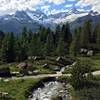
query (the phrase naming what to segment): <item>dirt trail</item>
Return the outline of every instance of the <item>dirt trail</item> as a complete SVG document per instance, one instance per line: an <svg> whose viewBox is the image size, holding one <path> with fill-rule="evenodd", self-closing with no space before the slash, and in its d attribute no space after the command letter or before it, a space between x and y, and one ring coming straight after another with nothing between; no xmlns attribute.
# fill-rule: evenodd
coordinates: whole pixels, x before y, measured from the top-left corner
<svg viewBox="0 0 100 100"><path fill-rule="evenodd" d="M28 76L18 77L13 77L8 79L11 80L23 79L36 78L41 78L50 77L54 77L67 76L71 76L71 74L64 74L59 73L55 74L45 74L32 76ZM95 71L91 73L96 76L96 75L100 75L100 70L99 71Z"/></svg>

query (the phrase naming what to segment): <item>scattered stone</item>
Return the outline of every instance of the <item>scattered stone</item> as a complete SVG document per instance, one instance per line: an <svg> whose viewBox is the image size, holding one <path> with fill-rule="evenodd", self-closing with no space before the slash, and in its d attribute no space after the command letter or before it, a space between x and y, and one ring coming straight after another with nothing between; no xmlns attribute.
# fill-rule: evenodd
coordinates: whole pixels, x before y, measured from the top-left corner
<svg viewBox="0 0 100 100"><path fill-rule="evenodd" d="M28 56L28 60L33 60L34 58L34 56Z"/></svg>
<svg viewBox="0 0 100 100"><path fill-rule="evenodd" d="M28 71L28 74L31 75L34 73L32 71Z"/></svg>
<svg viewBox="0 0 100 100"><path fill-rule="evenodd" d="M25 62L19 64L15 67L22 69L25 69L33 67L32 66L32 64L28 63L23 63Z"/></svg>
<svg viewBox="0 0 100 100"><path fill-rule="evenodd" d="M31 68L32 66L32 64L31 63L27 63L27 67Z"/></svg>
<svg viewBox="0 0 100 100"><path fill-rule="evenodd" d="M48 68L49 66L47 63L43 65L44 68Z"/></svg>
<svg viewBox="0 0 100 100"><path fill-rule="evenodd" d="M84 48L81 48L80 51L80 53L85 54L86 54L88 50Z"/></svg>
<svg viewBox="0 0 100 100"><path fill-rule="evenodd" d="M36 75L40 72L37 70L36 70L32 72L34 73L32 74Z"/></svg>
<svg viewBox="0 0 100 100"><path fill-rule="evenodd" d="M4 82L9 82L9 79L5 79Z"/></svg>
<svg viewBox="0 0 100 100"><path fill-rule="evenodd" d="M8 95L8 93L6 92L1 93L4 95Z"/></svg>
<svg viewBox="0 0 100 100"><path fill-rule="evenodd" d="M26 68L27 66L27 64L23 62L23 63L18 64L17 67L20 68Z"/></svg>
<svg viewBox="0 0 100 100"><path fill-rule="evenodd" d="M30 56L29 55L28 60L31 60L32 58L32 56Z"/></svg>
<svg viewBox="0 0 100 100"><path fill-rule="evenodd" d="M73 60L71 58L59 57L56 59L57 63L59 63L65 66L68 65L72 64L73 62Z"/></svg>
<svg viewBox="0 0 100 100"><path fill-rule="evenodd" d="M34 58L35 62L37 60L44 60L46 58L42 57L36 56Z"/></svg>
<svg viewBox="0 0 100 100"><path fill-rule="evenodd" d="M93 50L89 50L87 53L87 56L93 56L94 53Z"/></svg>
<svg viewBox="0 0 100 100"><path fill-rule="evenodd" d="M20 72L11 72L11 74L20 74Z"/></svg>

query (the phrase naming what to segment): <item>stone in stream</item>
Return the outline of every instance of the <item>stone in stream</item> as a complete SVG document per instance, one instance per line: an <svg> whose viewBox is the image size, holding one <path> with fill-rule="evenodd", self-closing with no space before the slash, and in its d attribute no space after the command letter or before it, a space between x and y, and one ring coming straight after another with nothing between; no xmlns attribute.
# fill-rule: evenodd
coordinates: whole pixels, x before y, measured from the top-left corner
<svg viewBox="0 0 100 100"><path fill-rule="evenodd" d="M53 82L45 83L45 87L41 88L39 88L33 92L33 98L27 100L52 100L52 97L59 97L60 99L57 99L58 100L65 100L67 99L65 97L65 94L68 94L64 92L67 92L65 91L64 91L62 83L58 82L54 81L56 82ZM66 99L63 99L61 99L62 97Z"/></svg>

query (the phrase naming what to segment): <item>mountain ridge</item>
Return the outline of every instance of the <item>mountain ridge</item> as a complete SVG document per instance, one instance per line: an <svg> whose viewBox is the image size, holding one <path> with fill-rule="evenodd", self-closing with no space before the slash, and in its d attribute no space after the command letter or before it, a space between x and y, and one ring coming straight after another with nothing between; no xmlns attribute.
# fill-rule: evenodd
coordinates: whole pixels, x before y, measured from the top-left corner
<svg viewBox="0 0 100 100"><path fill-rule="evenodd" d="M74 27L81 25L85 20L86 20L90 19L94 21L95 23L100 22L99 20L100 16L99 16L98 12L95 12L91 11L88 13L89 12L78 11L78 10L74 8L70 10L68 11L70 12L65 11L67 12L58 13L49 15L48 16L41 11L39 10L33 11L28 9L25 11L21 10L23 11L16 11L16 13L11 15L8 14L0 17L0 30L4 31L5 32L14 32L18 34L19 33L20 33L23 27L27 27L27 28L32 30L32 31L36 32L40 25L42 25L46 27L51 27L49 28L54 29L57 24L59 24L69 22L73 28ZM95 18L96 16L97 18L97 19ZM73 22L73 27L72 25Z"/></svg>

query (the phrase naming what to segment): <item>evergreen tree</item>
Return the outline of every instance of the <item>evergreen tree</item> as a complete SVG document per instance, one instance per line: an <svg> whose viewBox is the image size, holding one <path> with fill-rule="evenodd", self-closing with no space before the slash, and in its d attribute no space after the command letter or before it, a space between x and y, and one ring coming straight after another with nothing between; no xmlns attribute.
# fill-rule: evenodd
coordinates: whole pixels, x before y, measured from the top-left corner
<svg viewBox="0 0 100 100"><path fill-rule="evenodd" d="M58 42L58 45L56 50L56 54L59 56L64 56L65 53L64 50L65 52L64 47L64 41L62 37L61 36Z"/></svg>
<svg viewBox="0 0 100 100"><path fill-rule="evenodd" d="M27 34L28 43L30 43L32 39L33 33L31 29L30 29L28 33Z"/></svg>
<svg viewBox="0 0 100 100"><path fill-rule="evenodd" d="M41 25L38 32L41 42L45 43L46 41L47 35L51 32L50 28L46 28L42 26Z"/></svg>
<svg viewBox="0 0 100 100"><path fill-rule="evenodd" d="M85 75L86 73L91 74L91 68L92 68L90 60L81 60L77 61L77 62L73 67L71 73L72 74L71 78L72 82L71 83L72 85L75 89L79 89L84 87L86 83L87 76Z"/></svg>
<svg viewBox="0 0 100 100"><path fill-rule="evenodd" d="M61 29L60 25L57 25L54 37L55 42L54 40L55 43L55 47L57 47L58 43L61 33Z"/></svg>
<svg viewBox="0 0 100 100"><path fill-rule="evenodd" d="M22 39L21 38L17 40L16 43L16 60L20 62L21 61L25 61L23 60L27 59L27 51L25 43L24 45Z"/></svg>
<svg viewBox="0 0 100 100"><path fill-rule="evenodd" d="M94 36L93 34L94 41L95 43L100 44L100 24L97 24L94 30Z"/></svg>
<svg viewBox="0 0 100 100"><path fill-rule="evenodd" d="M34 34L31 41L29 45L29 55L31 56L35 56L42 55L41 51L42 53L42 41L41 43L40 38L39 36L38 38L39 34Z"/></svg>
<svg viewBox="0 0 100 100"><path fill-rule="evenodd" d="M69 51L70 44L72 40L72 34L71 33L69 24L68 23L64 25L63 24L61 33L60 37L62 37L64 41L64 46L65 52L66 54L70 52Z"/></svg>
<svg viewBox="0 0 100 100"><path fill-rule="evenodd" d="M21 33L23 39L27 39L27 32L28 32L26 27L24 27L22 31L22 35Z"/></svg>
<svg viewBox="0 0 100 100"><path fill-rule="evenodd" d="M47 37L47 38L44 49L45 55L52 55L52 54L54 50L54 41L53 34L54 33L50 32Z"/></svg>
<svg viewBox="0 0 100 100"><path fill-rule="evenodd" d="M15 39L13 33L7 33L4 38L3 41L1 51L1 58L3 62L11 62L15 61L15 56L16 58L15 53Z"/></svg>
<svg viewBox="0 0 100 100"><path fill-rule="evenodd" d="M91 21L87 21L86 23L85 21L82 31L80 39L81 37L81 41L79 42L81 42L81 46L84 47L88 47L91 41L92 33L92 28Z"/></svg>
<svg viewBox="0 0 100 100"><path fill-rule="evenodd" d="M80 34L78 29L75 29L72 42L71 43L69 53L70 53L70 57L71 55L72 57L77 55L79 47L79 34Z"/></svg>
<svg viewBox="0 0 100 100"><path fill-rule="evenodd" d="M0 47L1 49L2 43L2 39L3 41L4 35L5 35L3 31L0 31L0 45L1 43Z"/></svg>
<svg viewBox="0 0 100 100"><path fill-rule="evenodd" d="M68 44L71 42L72 38L72 34L71 33L69 24L68 23L62 26L62 37L64 37L64 42Z"/></svg>
<svg viewBox="0 0 100 100"><path fill-rule="evenodd" d="M16 42L16 53L17 57L16 55L16 60L19 61L19 62L24 60L27 59L28 54L26 53L28 53L28 49L29 43L28 45L29 41L28 36L28 32L26 27L24 27L22 31L22 33L18 38Z"/></svg>

